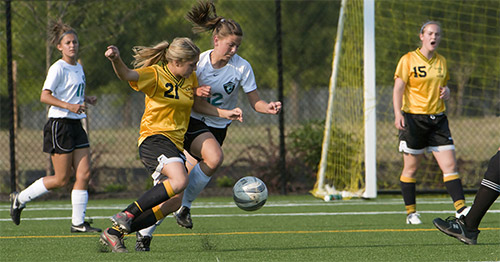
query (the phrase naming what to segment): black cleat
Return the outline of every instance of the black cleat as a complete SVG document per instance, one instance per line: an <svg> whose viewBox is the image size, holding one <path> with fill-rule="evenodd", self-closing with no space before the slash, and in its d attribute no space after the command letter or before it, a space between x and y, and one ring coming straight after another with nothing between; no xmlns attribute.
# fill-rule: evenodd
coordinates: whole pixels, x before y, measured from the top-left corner
<svg viewBox="0 0 500 262"><path fill-rule="evenodd" d="M137 251L150 251L150 245L152 240L152 236L143 236L138 232L136 232L136 237L137 237L135 249Z"/></svg>
<svg viewBox="0 0 500 262"><path fill-rule="evenodd" d="M463 219L465 217L457 218L453 216L449 216L445 221L440 218L433 219L433 223L437 229L446 234L452 237L456 238L462 242L469 245L473 245L477 244L477 237L480 232L479 230L471 231L466 229L465 223Z"/></svg>
<svg viewBox="0 0 500 262"><path fill-rule="evenodd" d="M190 212L190 208L183 206L179 209L179 210L173 213L173 215L176 219L177 222L179 226L191 229L193 228L193 225Z"/></svg>
<svg viewBox="0 0 500 262"><path fill-rule="evenodd" d="M73 225L71 227L71 233L85 233L89 232L91 233L95 232L99 232L103 231L99 228L97 228L91 227L89 222L84 222L84 223L77 226Z"/></svg>
<svg viewBox="0 0 500 262"><path fill-rule="evenodd" d="M10 195L11 206L10 209L10 215L13 221L16 225L19 225L20 223L20 219L22 210L26 207L25 206L24 204L21 205L18 200L19 194L18 192L12 192Z"/></svg>

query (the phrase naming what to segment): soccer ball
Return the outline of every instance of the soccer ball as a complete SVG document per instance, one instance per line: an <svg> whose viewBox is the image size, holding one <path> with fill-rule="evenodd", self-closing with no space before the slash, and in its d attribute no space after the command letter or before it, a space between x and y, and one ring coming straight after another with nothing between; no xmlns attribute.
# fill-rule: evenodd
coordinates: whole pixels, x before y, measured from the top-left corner
<svg viewBox="0 0 500 262"><path fill-rule="evenodd" d="M247 211L254 211L260 209L265 203L267 199L268 195L267 188L263 181L255 177L251 176L247 176L240 179L236 182L233 188L233 198L236 205L241 209Z"/></svg>

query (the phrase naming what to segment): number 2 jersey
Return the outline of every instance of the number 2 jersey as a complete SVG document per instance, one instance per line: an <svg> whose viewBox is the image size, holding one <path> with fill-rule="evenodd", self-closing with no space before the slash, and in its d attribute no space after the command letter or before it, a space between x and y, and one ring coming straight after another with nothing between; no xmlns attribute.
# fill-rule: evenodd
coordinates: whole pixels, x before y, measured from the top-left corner
<svg viewBox="0 0 500 262"><path fill-rule="evenodd" d="M189 78L185 78L177 79L169 70L166 65L154 65L149 67L134 69L139 75L139 79L137 82L129 81L129 85L135 90L145 93L145 109L141 120L140 129L139 145L148 137L154 135L163 135L170 139L182 153L183 147L184 135L187 130L189 122L191 110L194 102L194 88L198 86L196 75L194 71Z"/></svg>
<svg viewBox="0 0 500 262"><path fill-rule="evenodd" d="M238 93L240 86L246 94L257 89L254 73L251 66L247 61L236 54L232 57L224 67L217 69L213 68L210 59L210 53L214 50L207 50L201 54L197 67L196 74L200 85L207 85L211 87L211 96L208 100L211 104L219 108L232 110L236 107L238 100ZM208 126L218 128L226 128L231 122L231 120L214 116L209 116L195 112L191 112L191 117L202 121Z"/></svg>
<svg viewBox="0 0 500 262"><path fill-rule="evenodd" d="M413 114L438 114L444 112L446 108L443 99L440 99L440 92L439 87L445 87L449 78L449 73L447 67L446 59L442 56L435 52L433 56L430 60L423 55L419 48L414 51L409 52L401 58L396 69L394 79L399 78L405 82L405 87L402 104L402 111Z"/></svg>

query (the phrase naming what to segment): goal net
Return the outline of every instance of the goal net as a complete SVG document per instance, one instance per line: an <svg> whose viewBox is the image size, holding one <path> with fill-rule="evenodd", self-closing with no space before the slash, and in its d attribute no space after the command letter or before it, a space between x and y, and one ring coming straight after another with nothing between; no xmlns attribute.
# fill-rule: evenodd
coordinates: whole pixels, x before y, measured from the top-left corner
<svg viewBox="0 0 500 262"><path fill-rule="evenodd" d="M418 35L421 25L427 21L434 20L440 22L442 27L442 39L438 52L447 58L451 78L448 84L452 93L451 99L447 101L447 113L451 119L450 126L457 148L457 157L479 162L489 157L479 147L490 153L499 145L492 146L473 138L462 137L462 132L469 134L473 132L488 134L489 130L498 130L498 117L500 113L500 21L500 1L477 0L465 1L446 0L412 1L387 0L383 1L365 0L343 0L339 17L330 84L330 94L325 125L322 153L315 186L311 193L320 198L331 195L340 195L344 198L356 197L373 198L377 197L377 178L391 176L388 180L397 183L402 167L402 156L397 150L397 132L393 123L392 92L394 71L400 57L420 46Z"/></svg>

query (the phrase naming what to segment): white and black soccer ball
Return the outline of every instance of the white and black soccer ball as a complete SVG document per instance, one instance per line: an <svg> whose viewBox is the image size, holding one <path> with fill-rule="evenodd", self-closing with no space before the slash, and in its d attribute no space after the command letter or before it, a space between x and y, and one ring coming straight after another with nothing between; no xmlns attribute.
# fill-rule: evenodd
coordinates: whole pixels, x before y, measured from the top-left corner
<svg viewBox="0 0 500 262"><path fill-rule="evenodd" d="M247 211L254 211L259 209L266 203L268 196L268 191L265 183L261 180L255 177L251 176L247 176L242 178L237 181L233 187L233 198L236 205L241 209Z"/></svg>

